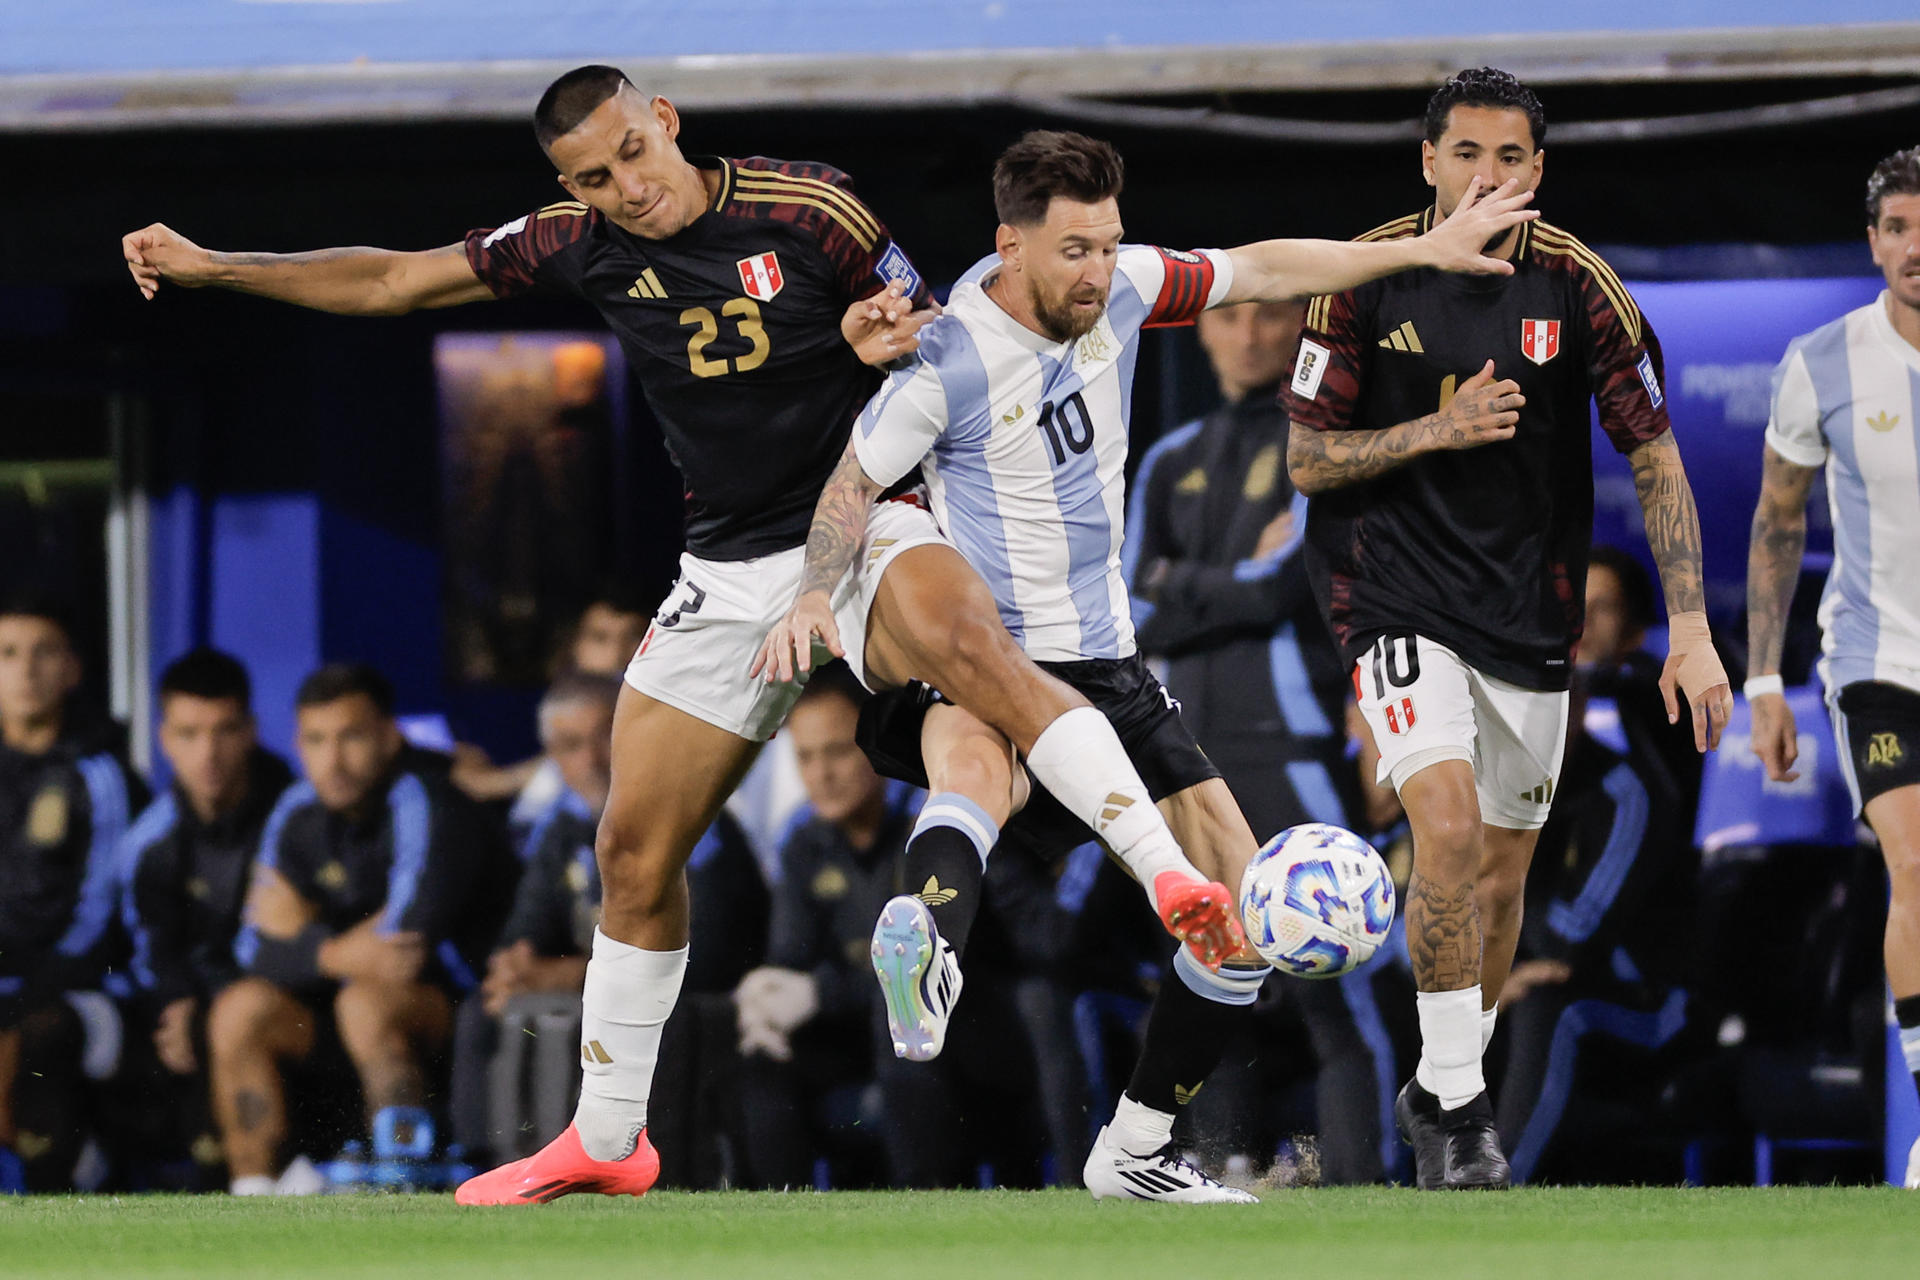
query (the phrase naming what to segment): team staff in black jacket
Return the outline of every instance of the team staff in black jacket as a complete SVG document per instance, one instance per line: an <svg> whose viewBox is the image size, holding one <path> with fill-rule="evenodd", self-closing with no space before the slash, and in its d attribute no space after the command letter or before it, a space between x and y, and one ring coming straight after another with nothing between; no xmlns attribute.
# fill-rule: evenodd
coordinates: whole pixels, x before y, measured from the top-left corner
<svg viewBox="0 0 1920 1280"><path fill-rule="evenodd" d="M1137 636L1143 651L1169 662L1165 681L1200 743L1221 770L1254 831L1263 840L1292 825L1318 820L1356 829L1358 779L1347 759L1343 711L1352 690L1312 594L1301 549L1306 506L1285 472L1288 419L1276 396L1298 349L1304 307L1268 302L1220 309L1199 316L1196 331L1221 389L1222 405L1157 441L1143 457L1128 534ZM1316 1094L1323 1181L1338 1184L1384 1181L1388 1170L1383 1140L1392 1126L1382 1107L1395 1071L1392 1049L1372 996L1371 973L1330 982L1284 984L1279 997L1299 1007L1319 1065ZM1242 1151L1264 1144L1245 1127L1258 1106L1229 1086L1196 1101L1193 1120L1205 1144Z"/></svg>
<svg viewBox="0 0 1920 1280"><path fill-rule="evenodd" d="M245 974L214 1000L208 1028L215 1106L236 1193L270 1191L286 1127L286 1098L281 1066L313 1050L317 1010L330 1009L344 1049L356 1067L369 1116L389 1107L418 1107L426 1101L425 1056L448 1038L455 995L473 988L512 894L519 868L497 827L477 805L449 783L444 765L421 760L407 750L394 719L394 694L384 677L366 666L332 665L310 674L297 693L297 745L306 780L285 792L268 821L254 866L235 954Z"/></svg>
<svg viewBox="0 0 1920 1280"><path fill-rule="evenodd" d="M131 812L146 799L146 788L121 757L116 726L85 714L71 699L82 674L65 614L50 601L23 599L0 604L0 1150L17 1154L30 1189L55 1188L68 1182L83 1136L82 1026L64 997L96 986L102 977L114 903L114 854Z"/></svg>
<svg viewBox="0 0 1920 1280"><path fill-rule="evenodd" d="M130 968L139 993L132 1006L130 1063L145 1079L144 1095L166 1094L168 1104L140 1108L164 1150L180 1143L206 1164L218 1162L203 1066L204 1016L213 997L239 974L233 951L251 862L269 814L293 777L285 762L259 745L247 670L234 656L203 647L176 659L163 673L158 687L160 748L172 771L172 785L141 814L121 843L121 911L132 950Z"/></svg>

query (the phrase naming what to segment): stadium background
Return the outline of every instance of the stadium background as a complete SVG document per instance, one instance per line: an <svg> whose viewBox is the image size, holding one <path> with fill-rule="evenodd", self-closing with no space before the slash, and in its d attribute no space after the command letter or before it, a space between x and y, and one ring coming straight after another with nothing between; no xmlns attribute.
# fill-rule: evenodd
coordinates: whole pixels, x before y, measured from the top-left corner
<svg viewBox="0 0 1920 1280"><path fill-rule="evenodd" d="M1229 244L1270 235L1349 236L1421 204L1414 118L1431 83L1460 65L1500 64L1536 85L1550 112L1544 213L1600 249L1632 285L1665 342L1674 415L1699 486L1717 623L1737 613L1769 369L1788 338L1871 296L1877 287L1860 233L1863 177L1879 157L1911 143L1920 89L1920 23L1896 0L1836 0L1811 11L1779 0L1558 6L1357 3L1193 5L846 0L818 4L211 0L148 4L94 1L0 13L0 576L99 582L85 595L93 692L135 728L135 758L151 767L149 685L163 662L199 641L233 650L253 667L266 742L288 743L292 686L322 657L367 659L395 678L404 710L444 714L455 733L509 759L530 748L533 689L462 682L448 675L441 438L432 353L440 334L594 328L581 309L524 302L378 321L338 319L211 292L141 304L118 259L117 236L155 219L215 247L290 250L333 244L440 245L553 198L524 118L541 83L576 61L609 60L682 105L688 149L825 159L848 170L930 279L949 281L991 242L990 158L1025 127L1060 124L1110 137L1128 157L1130 234L1174 246ZM638 404L630 398L610 479L617 570L662 593L676 554L678 491ZM1136 401L1135 450L1208 403L1207 379L1189 335L1156 335ZM1601 480L1601 536L1638 549L1630 487L1618 466Z"/></svg>

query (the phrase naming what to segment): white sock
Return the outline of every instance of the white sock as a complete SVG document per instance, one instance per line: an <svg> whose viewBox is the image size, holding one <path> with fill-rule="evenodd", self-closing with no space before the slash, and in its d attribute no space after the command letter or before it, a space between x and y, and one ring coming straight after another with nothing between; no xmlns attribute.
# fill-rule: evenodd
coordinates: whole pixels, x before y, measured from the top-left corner
<svg viewBox="0 0 1920 1280"><path fill-rule="evenodd" d="M688 962L688 949L648 951L612 939L596 929L584 986L582 1022L582 1089L574 1121L585 1153L595 1160L619 1160L632 1152L647 1121L647 1103L664 1024L675 1006Z"/></svg>
<svg viewBox="0 0 1920 1280"><path fill-rule="evenodd" d="M1147 1156L1168 1144L1175 1116L1148 1107L1123 1092L1116 1107L1115 1115L1105 1131L1111 1144L1130 1154Z"/></svg>
<svg viewBox="0 0 1920 1280"><path fill-rule="evenodd" d="M237 1196L270 1196L275 1194L277 1189L277 1178L267 1175L249 1175L233 1178L230 1183L230 1194Z"/></svg>
<svg viewBox="0 0 1920 1280"><path fill-rule="evenodd" d="M1415 1075L1420 1085L1438 1098L1443 1109L1459 1108L1485 1090L1481 1064L1480 1034L1483 1023L1479 984L1463 990L1442 992L1417 991L1417 1009L1423 1047Z"/></svg>
<svg viewBox="0 0 1920 1280"><path fill-rule="evenodd" d="M1496 1027L1499 1006L1497 1002L1494 1006L1483 1011L1481 1015L1481 1032L1480 1036L1481 1052L1483 1057L1491 1043Z"/></svg>
<svg viewBox="0 0 1920 1280"><path fill-rule="evenodd" d="M1054 719L1042 732L1027 755L1027 766L1039 782L1065 807L1102 837L1157 904L1153 882L1161 874L1172 869L1194 879L1203 879L1180 849L1106 717L1092 706L1075 708Z"/></svg>

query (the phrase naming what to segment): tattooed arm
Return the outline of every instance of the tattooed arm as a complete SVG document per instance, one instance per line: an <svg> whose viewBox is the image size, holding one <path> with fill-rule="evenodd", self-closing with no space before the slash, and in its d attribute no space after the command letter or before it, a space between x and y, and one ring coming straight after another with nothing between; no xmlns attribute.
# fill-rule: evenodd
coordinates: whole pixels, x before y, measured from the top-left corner
<svg viewBox="0 0 1920 1280"><path fill-rule="evenodd" d="M1762 489L1751 526L1747 587L1749 626L1749 677L1779 674L1781 665L1786 621L1803 558L1807 500L1818 468L1794 464L1768 445L1764 452ZM1800 776L1792 769L1797 757L1797 726L1783 696L1775 694L1751 698L1752 724L1750 743L1773 781L1791 781Z"/></svg>
<svg viewBox="0 0 1920 1280"><path fill-rule="evenodd" d="M1462 384L1451 400L1434 414L1379 430L1319 430L1296 423L1290 428L1287 459L1290 478L1299 492L1310 496L1377 477L1426 452L1468 449L1510 439L1525 399L1513 380L1494 381L1491 359L1482 370Z"/></svg>
<svg viewBox="0 0 1920 1280"><path fill-rule="evenodd" d="M1647 537L1663 589L1669 621L1669 653L1659 681L1671 724L1679 722L1682 692L1690 706L1697 750L1714 749L1731 711L1731 693L1726 673L1713 647L1706 617L1700 529L1696 506L1676 442L1669 428L1629 453Z"/></svg>
<svg viewBox="0 0 1920 1280"><path fill-rule="evenodd" d="M496 294L473 272L462 243L414 253L364 247L332 248L299 254L210 252L161 223L123 236L123 257L141 293L151 300L163 280L188 288L215 286L334 313L356 315L398 315L414 310L492 300Z"/></svg>
<svg viewBox="0 0 1920 1280"><path fill-rule="evenodd" d="M816 638L837 657L845 656L831 604L832 589L844 576L862 547L872 506L883 487L867 476L851 438L816 505L808 536L801 582L792 608L770 632L749 671L749 677L764 674L768 683L789 681L810 671L812 646Z"/></svg>

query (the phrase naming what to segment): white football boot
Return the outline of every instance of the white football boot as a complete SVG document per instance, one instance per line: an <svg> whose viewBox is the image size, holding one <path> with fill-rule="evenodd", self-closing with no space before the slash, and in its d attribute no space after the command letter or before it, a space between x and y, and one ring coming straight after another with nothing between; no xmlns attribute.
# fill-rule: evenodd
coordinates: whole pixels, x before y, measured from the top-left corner
<svg viewBox="0 0 1920 1280"><path fill-rule="evenodd" d="M1920 1139L1917 1139L1910 1149L1904 1180L1904 1188L1912 1190L1920 1190Z"/></svg>
<svg viewBox="0 0 1920 1280"><path fill-rule="evenodd" d="M1217 1203L1254 1204L1259 1200L1249 1192L1222 1184L1179 1155L1170 1143L1155 1152L1140 1156L1123 1150L1110 1137L1111 1125L1103 1128L1093 1145L1083 1171L1084 1183L1095 1199L1126 1198L1188 1204Z"/></svg>
<svg viewBox="0 0 1920 1280"><path fill-rule="evenodd" d="M954 1006L960 995L963 980L959 963L948 943L940 937L929 908L916 897L903 895L887 901L872 934L871 959L882 989L892 1047L897 1057L914 1061L929 1061L940 1055Z"/></svg>

